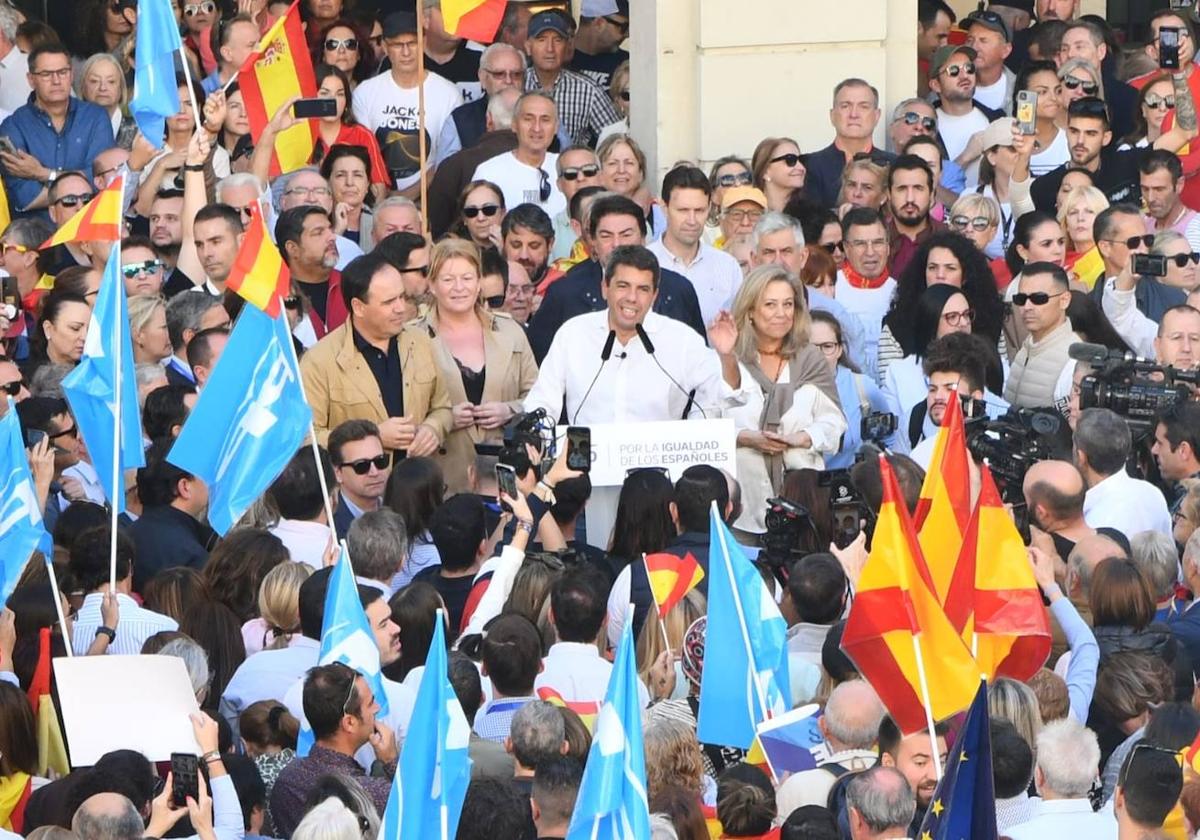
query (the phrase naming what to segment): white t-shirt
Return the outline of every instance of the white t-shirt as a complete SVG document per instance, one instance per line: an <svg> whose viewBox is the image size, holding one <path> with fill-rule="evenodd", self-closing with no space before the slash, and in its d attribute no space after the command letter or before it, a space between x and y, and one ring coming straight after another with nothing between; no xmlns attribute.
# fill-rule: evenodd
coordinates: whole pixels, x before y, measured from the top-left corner
<svg viewBox="0 0 1200 840"><path fill-rule="evenodd" d="M997 82L987 86L977 85L974 98L978 102L990 109L1008 111L1008 74L1003 72Z"/></svg>
<svg viewBox="0 0 1200 840"><path fill-rule="evenodd" d="M938 131L946 148L948 156L952 160L958 157L966 147L972 136L988 127L989 121L980 109L974 108L965 115L959 116L949 114L942 109L937 108ZM979 183L979 158L964 168L964 190L973 191Z"/></svg>
<svg viewBox="0 0 1200 840"><path fill-rule="evenodd" d="M1070 159L1070 152L1065 130L1059 129L1054 139L1048 147L1031 156L1029 166L1032 177L1038 177L1058 167Z"/></svg>
<svg viewBox="0 0 1200 840"><path fill-rule="evenodd" d="M567 200L557 186L557 154L547 153L540 169L519 161L513 152L508 152L486 160L479 165L472 176L473 180L488 180L498 185L503 192L506 208L510 210L520 204L527 203L538 205L553 219L557 213L567 209ZM540 199L543 184L548 184L549 192L545 202Z"/></svg>
<svg viewBox="0 0 1200 840"><path fill-rule="evenodd" d="M405 189L417 182L419 175L419 142L417 134L419 122L419 88L401 88L389 72L360 83L353 95L353 113L356 120L375 134L396 189ZM426 148L428 161L438 160L436 141L441 135L443 126L452 111L462 103L462 97L456 85L437 74L427 73L424 83Z"/></svg>

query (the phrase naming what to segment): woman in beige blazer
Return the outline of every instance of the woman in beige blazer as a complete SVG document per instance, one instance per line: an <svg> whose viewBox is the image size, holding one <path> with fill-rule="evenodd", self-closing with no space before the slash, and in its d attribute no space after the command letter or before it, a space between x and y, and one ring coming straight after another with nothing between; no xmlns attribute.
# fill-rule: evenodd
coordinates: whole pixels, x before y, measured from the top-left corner
<svg viewBox="0 0 1200 840"><path fill-rule="evenodd" d="M434 302L426 314L415 323L433 339L434 355L450 397L454 422L439 454L449 494L469 490L467 468L475 463L475 443L500 442L504 425L521 409L521 404L537 377L537 366L523 329L506 314L488 311L483 305L480 287L482 272L480 252L472 242L449 237L433 246L429 263L429 283Z"/></svg>

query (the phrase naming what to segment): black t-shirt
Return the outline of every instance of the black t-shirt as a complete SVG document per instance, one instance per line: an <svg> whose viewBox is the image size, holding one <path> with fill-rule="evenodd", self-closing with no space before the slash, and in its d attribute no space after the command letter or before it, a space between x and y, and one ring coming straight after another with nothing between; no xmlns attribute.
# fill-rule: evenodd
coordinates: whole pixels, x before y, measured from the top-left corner
<svg viewBox="0 0 1200 840"><path fill-rule="evenodd" d="M446 606L451 636L457 637L461 628L461 622L466 603L473 586L474 576L469 574L459 577L444 577L440 574L442 566L438 565L423 570L415 576L414 580L420 580L433 586L441 596Z"/></svg>
<svg viewBox="0 0 1200 840"><path fill-rule="evenodd" d="M329 285L328 280L317 283L310 283L297 280L297 284L307 297L312 307L324 323L326 317L329 292Z"/></svg>
<svg viewBox="0 0 1200 840"><path fill-rule="evenodd" d="M589 54L576 49L569 68L583 74L595 82L607 93L612 75L620 64L629 59L629 53L621 48L614 52L595 55Z"/></svg>
<svg viewBox="0 0 1200 840"><path fill-rule="evenodd" d="M476 100L482 96L482 88L478 77L482 52L469 48L464 41L458 48L449 61L443 64L426 54L426 69L455 83L463 97L464 102Z"/></svg>
<svg viewBox="0 0 1200 840"><path fill-rule="evenodd" d="M182 292L190 291L196 288L196 285L191 278L178 268L175 268L163 284L163 293L165 297L169 299Z"/></svg>
<svg viewBox="0 0 1200 840"><path fill-rule="evenodd" d="M1102 151L1100 168L1093 175L1096 186L1104 193L1110 204L1123 203L1140 204L1140 179L1139 166L1148 148L1135 148L1122 151ZM1069 162L1035 179L1031 187L1031 196L1038 210L1055 215L1056 198Z"/></svg>

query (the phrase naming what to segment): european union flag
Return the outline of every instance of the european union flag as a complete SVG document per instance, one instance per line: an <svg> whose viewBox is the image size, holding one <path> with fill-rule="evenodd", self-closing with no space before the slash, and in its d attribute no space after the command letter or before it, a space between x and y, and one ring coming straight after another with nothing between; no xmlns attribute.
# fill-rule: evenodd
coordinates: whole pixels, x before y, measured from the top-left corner
<svg viewBox="0 0 1200 840"><path fill-rule="evenodd" d="M310 430L312 413L303 397L293 353L286 343L292 340L283 314L273 319L255 306L244 306L221 357L231 362L217 364L169 454L169 461L203 479L209 487L209 523L223 536L282 471Z"/></svg>
<svg viewBox="0 0 1200 840"><path fill-rule="evenodd" d="M92 314L80 363L63 379L62 387L109 502L121 513L125 508L123 471L143 466L145 461L124 282L121 275L120 246L114 243L105 269ZM118 340L121 354L120 385L120 441L118 474L113 476L113 459L117 374L115 362Z"/></svg>
<svg viewBox="0 0 1200 840"><path fill-rule="evenodd" d="M471 761L467 753L471 728L449 681L443 612L439 610L406 739L403 744L398 771L395 775L380 829L379 838L451 838L455 837L471 773Z"/></svg>
<svg viewBox="0 0 1200 840"><path fill-rule="evenodd" d="M14 402L9 396L6 414L0 420L0 602L8 598L29 558L42 539L45 532L32 477L23 443L21 429Z"/></svg>
<svg viewBox="0 0 1200 840"><path fill-rule="evenodd" d="M977 840L998 840L990 740L990 727L986 683L982 681L960 732L917 836L926 840L956 840L967 837Z"/></svg>
<svg viewBox="0 0 1200 840"><path fill-rule="evenodd" d="M755 566L746 558L713 505L710 515L710 555L705 662L719 663L719 667L703 669L699 703L698 740L705 743L749 749L755 738L757 724L791 709L786 626L772 595Z"/></svg>
<svg viewBox="0 0 1200 840"><path fill-rule="evenodd" d="M175 72L175 54L182 46L179 31L168 0L138 0L134 94L129 104L130 112L143 135L157 148L162 148L165 138L165 119L180 112L181 106Z"/></svg>
<svg viewBox="0 0 1200 840"><path fill-rule="evenodd" d="M640 699L631 621L625 623L603 705L596 719L593 738L579 791L565 840L645 838L650 835Z"/></svg>
<svg viewBox="0 0 1200 840"><path fill-rule="evenodd" d="M353 668L361 674L369 686L379 707L378 715L381 719L387 715L389 706L383 683L379 650L373 632L358 595L357 584L344 541L341 555L330 576L325 601L318 665L340 662ZM313 743L313 733L306 720L302 724L296 752L302 756L307 755ZM257 308L248 306L242 312Z"/></svg>

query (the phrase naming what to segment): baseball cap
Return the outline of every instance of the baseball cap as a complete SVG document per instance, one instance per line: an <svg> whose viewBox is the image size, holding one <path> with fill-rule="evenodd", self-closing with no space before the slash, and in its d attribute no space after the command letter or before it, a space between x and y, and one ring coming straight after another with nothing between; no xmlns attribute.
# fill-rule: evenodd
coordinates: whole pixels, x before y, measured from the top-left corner
<svg viewBox="0 0 1200 840"><path fill-rule="evenodd" d="M757 188L750 186L740 186L725 190L721 210L727 209L738 203L748 201L757 204L765 210L768 206L765 194Z"/></svg>
<svg viewBox="0 0 1200 840"><path fill-rule="evenodd" d="M977 52L972 48L965 45L947 45L939 48L934 54L930 62L929 73L930 78L936 77L953 55L961 53L973 62L977 57Z"/></svg>
<svg viewBox="0 0 1200 840"><path fill-rule="evenodd" d="M962 28L968 31L972 25L980 25L999 33L1004 37L1006 41L1011 42L1011 34L1007 24L999 14L990 10L978 10L970 14L963 20Z"/></svg>
<svg viewBox="0 0 1200 840"><path fill-rule="evenodd" d="M417 34L417 19L414 13L398 11L388 15L382 22L382 37L386 39L393 38L406 34Z"/></svg>
<svg viewBox="0 0 1200 840"><path fill-rule="evenodd" d="M1013 120L1008 117L1002 117L990 123L982 133L982 149L987 150L997 146L1011 146L1013 142Z"/></svg>
<svg viewBox="0 0 1200 840"><path fill-rule="evenodd" d="M529 22L527 32L529 38L534 38L546 31L554 31L566 38L570 37L570 25L563 13L554 9L543 11L533 15Z"/></svg>

